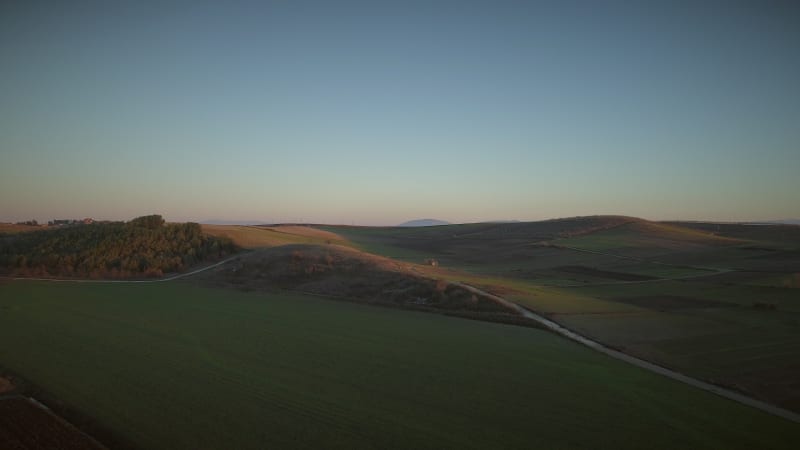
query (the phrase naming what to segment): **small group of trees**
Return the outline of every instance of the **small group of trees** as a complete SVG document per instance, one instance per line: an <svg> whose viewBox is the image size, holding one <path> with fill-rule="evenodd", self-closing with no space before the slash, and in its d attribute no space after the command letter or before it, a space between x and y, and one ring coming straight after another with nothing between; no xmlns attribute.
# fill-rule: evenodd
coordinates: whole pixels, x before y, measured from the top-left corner
<svg viewBox="0 0 800 450"><path fill-rule="evenodd" d="M128 224L132 227L144 228L153 230L161 228L165 225L165 221L162 216L158 215L150 215L146 216L142 216L131 220Z"/></svg>
<svg viewBox="0 0 800 450"><path fill-rule="evenodd" d="M167 224L160 215L138 217L128 222L97 223L79 227L69 227L18 234L0 237L0 270L17 275L34 275L73 276L103 278L120 278L136 276L160 276L166 273L177 272L202 261L219 259L237 250L230 239L204 235L198 223Z"/></svg>

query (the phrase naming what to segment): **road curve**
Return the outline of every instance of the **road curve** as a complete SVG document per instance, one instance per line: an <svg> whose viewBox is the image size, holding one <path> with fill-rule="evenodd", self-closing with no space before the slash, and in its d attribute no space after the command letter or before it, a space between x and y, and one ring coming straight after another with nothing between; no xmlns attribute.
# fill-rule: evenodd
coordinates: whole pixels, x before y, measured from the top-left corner
<svg viewBox="0 0 800 450"><path fill-rule="evenodd" d="M716 394L720 396L800 424L800 414L776 406L747 396L742 394L686 375L650 362L610 348L596 341L572 331L553 321L535 313L513 302L466 284L458 282L451 283L457 285L476 294L486 296L519 312L522 316L534 320L553 332L614 358L700 389Z"/></svg>

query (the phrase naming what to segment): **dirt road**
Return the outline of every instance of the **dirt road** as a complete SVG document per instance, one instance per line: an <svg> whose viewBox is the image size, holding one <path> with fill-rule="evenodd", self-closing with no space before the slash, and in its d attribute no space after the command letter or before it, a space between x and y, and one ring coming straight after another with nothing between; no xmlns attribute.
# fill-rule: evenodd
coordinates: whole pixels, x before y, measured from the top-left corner
<svg viewBox="0 0 800 450"><path fill-rule="evenodd" d="M650 362L610 348L600 343L566 328L555 322L531 311L515 303L469 285L458 282L451 282L476 294L489 297L519 312L522 316L536 321L550 330L611 357L689 385L718 395L737 402L800 424L800 414L779 407L715 385L700 380Z"/></svg>

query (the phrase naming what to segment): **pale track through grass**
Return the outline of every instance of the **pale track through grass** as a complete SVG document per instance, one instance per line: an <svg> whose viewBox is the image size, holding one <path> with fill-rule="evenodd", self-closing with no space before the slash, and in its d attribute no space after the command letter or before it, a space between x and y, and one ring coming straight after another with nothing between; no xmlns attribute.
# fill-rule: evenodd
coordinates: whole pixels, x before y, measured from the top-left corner
<svg viewBox="0 0 800 450"><path fill-rule="evenodd" d="M652 372L720 396L739 403L749 406L796 423L800 423L800 414L779 407L722 387L697 379L681 373L608 347L599 342L577 333L551 320L533 312L515 303L498 296L466 284L458 282L451 282L475 293L487 296L516 310L524 317L534 320L554 332L568 339L572 340L611 357Z"/></svg>

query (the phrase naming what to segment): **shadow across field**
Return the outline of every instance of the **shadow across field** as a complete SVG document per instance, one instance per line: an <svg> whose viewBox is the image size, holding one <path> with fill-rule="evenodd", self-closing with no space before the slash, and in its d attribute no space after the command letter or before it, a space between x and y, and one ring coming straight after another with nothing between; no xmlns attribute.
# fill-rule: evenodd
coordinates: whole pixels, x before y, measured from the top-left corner
<svg viewBox="0 0 800 450"><path fill-rule="evenodd" d="M209 285L234 288L244 291L263 291L288 290L354 302L447 314L473 319L537 327L536 323L521 316L516 309L485 295L477 294L444 279L430 276L414 265L366 253L347 247L336 245L322 245L293 244L255 251L232 263L207 272L199 278Z"/></svg>
<svg viewBox="0 0 800 450"><path fill-rule="evenodd" d="M606 344L694 376L728 386L793 411L800 411L800 390L788 380L800 379L795 362L800 360L800 226L658 222L620 216L591 216L549 221L505 224L489 223L442 226L419 229L351 227L324 227L328 231L339 233L361 249L420 265L427 259L435 259L440 265L426 270L448 280L462 281L495 293Z"/></svg>

